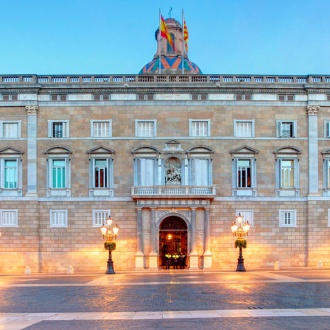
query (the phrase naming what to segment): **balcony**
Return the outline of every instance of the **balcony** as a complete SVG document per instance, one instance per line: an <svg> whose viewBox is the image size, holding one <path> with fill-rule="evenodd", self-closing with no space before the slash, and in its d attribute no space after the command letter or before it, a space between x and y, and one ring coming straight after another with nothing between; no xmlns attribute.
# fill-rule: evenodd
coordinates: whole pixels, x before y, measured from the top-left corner
<svg viewBox="0 0 330 330"><path fill-rule="evenodd" d="M208 199L212 199L216 196L216 192L214 187L210 186L177 186L136 186L131 188L131 195L133 199L148 198L163 198L167 199L174 198L193 198Z"/></svg>

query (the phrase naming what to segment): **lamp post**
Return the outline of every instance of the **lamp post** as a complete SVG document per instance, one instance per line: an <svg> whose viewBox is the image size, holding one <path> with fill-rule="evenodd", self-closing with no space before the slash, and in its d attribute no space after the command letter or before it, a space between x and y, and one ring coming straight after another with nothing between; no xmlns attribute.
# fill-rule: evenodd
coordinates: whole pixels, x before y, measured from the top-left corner
<svg viewBox="0 0 330 330"><path fill-rule="evenodd" d="M235 248L239 246L239 255L238 260L237 267L236 271L246 271L245 267L244 266L244 260L242 252L242 249L247 247L247 242L245 238L244 237L248 235L248 232L250 228L250 225L248 221L247 221L243 223L244 217L239 213L240 214L236 217L236 221L233 221L231 228L234 237L236 236L238 237L235 242Z"/></svg>
<svg viewBox="0 0 330 330"><path fill-rule="evenodd" d="M104 244L104 248L109 251L109 254L107 262L107 267L106 274L115 274L114 267L113 269L112 251L116 249L116 242L114 242L119 231L119 227L115 224L116 225L111 224L113 223L113 219L109 216L107 220L106 221L106 225L103 224L101 228L101 232L105 240Z"/></svg>

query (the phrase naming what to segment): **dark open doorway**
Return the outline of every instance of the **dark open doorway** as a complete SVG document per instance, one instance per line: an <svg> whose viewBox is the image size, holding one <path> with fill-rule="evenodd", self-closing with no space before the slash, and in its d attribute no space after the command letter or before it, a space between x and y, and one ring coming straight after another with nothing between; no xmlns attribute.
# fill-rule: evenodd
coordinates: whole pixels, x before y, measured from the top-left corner
<svg viewBox="0 0 330 330"><path fill-rule="evenodd" d="M159 228L159 268L170 268L174 269L185 268L187 265L187 238L187 226L184 220L178 217L174 216L170 216L162 221ZM170 261L168 256L171 255Z"/></svg>

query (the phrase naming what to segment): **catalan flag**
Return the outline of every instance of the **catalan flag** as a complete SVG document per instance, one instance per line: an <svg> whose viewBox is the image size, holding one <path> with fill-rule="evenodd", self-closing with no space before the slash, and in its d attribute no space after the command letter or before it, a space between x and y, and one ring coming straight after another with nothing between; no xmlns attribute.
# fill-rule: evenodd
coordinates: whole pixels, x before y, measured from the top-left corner
<svg viewBox="0 0 330 330"><path fill-rule="evenodd" d="M175 48L174 42L173 40L170 33L169 33L164 19L161 14L160 17L160 31L161 37L165 38L171 46L174 51Z"/></svg>
<svg viewBox="0 0 330 330"><path fill-rule="evenodd" d="M184 41L186 54L188 54L188 44L189 36L187 27L186 22L184 19Z"/></svg>

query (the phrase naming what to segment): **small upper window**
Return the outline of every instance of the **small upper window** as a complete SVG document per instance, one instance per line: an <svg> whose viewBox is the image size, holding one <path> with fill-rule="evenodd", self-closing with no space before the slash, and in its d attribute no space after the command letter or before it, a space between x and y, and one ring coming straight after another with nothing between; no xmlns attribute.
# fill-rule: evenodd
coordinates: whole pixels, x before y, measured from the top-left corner
<svg viewBox="0 0 330 330"><path fill-rule="evenodd" d="M106 219L110 216L110 210L93 210L93 217L92 215L93 221L93 227L100 227L104 224L106 223Z"/></svg>
<svg viewBox="0 0 330 330"><path fill-rule="evenodd" d="M279 226L282 227L296 227L296 210L279 210Z"/></svg>
<svg viewBox="0 0 330 330"><path fill-rule="evenodd" d="M285 121L277 120L277 137L284 138L292 138L297 137L297 122L295 121Z"/></svg>
<svg viewBox="0 0 330 330"><path fill-rule="evenodd" d="M66 210L50 210L50 227L68 227L68 211Z"/></svg>
<svg viewBox="0 0 330 330"><path fill-rule="evenodd" d="M254 120L234 120L234 133L235 137L254 137Z"/></svg>
<svg viewBox="0 0 330 330"><path fill-rule="evenodd" d="M201 137L205 137L210 136L210 120L194 120L190 119L189 122L189 126L190 136Z"/></svg>
<svg viewBox="0 0 330 330"><path fill-rule="evenodd" d="M0 227L18 227L18 211L16 210L0 210Z"/></svg>
<svg viewBox="0 0 330 330"><path fill-rule="evenodd" d="M111 120L100 121L96 121L92 120L91 123L91 137L97 137L95 138L102 137L111 137Z"/></svg>
<svg viewBox="0 0 330 330"><path fill-rule="evenodd" d="M325 121L324 124L324 130L325 136L326 138L330 138L330 121Z"/></svg>
<svg viewBox="0 0 330 330"><path fill-rule="evenodd" d="M1 121L0 130L0 136L3 138L9 139L20 138L21 125L20 121L14 121L16 122L8 121Z"/></svg>
<svg viewBox="0 0 330 330"><path fill-rule="evenodd" d="M56 138L65 138L69 137L69 121L49 121L48 124L48 131L49 137Z"/></svg>
<svg viewBox="0 0 330 330"><path fill-rule="evenodd" d="M135 126L136 136L139 137L156 137L157 133L156 128L156 120L136 120L135 122Z"/></svg>

